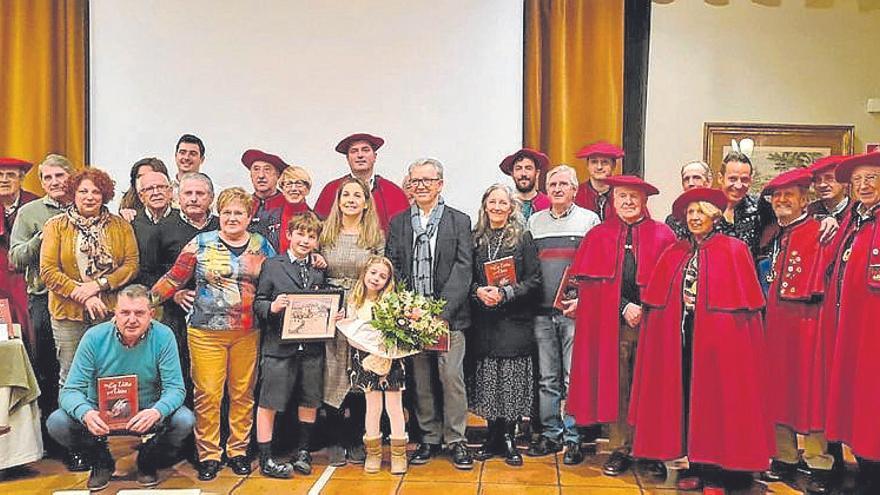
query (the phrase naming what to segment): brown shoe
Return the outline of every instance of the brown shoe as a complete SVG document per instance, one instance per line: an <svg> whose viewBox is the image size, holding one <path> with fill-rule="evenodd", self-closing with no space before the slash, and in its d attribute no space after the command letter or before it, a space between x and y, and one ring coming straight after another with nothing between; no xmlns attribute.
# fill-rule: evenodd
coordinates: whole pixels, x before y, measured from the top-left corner
<svg viewBox="0 0 880 495"><path fill-rule="evenodd" d="M379 472L381 468L382 456L382 439L381 435L376 437L369 437L365 435L363 439L366 455L364 463L364 472L372 474Z"/></svg>
<svg viewBox="0 0 880 495"><path fill-rule="evenodd" d="M406 436L400 438L390 437L391 444L391 474L403 474L407 472L407 450L408 437Z"/></svg>

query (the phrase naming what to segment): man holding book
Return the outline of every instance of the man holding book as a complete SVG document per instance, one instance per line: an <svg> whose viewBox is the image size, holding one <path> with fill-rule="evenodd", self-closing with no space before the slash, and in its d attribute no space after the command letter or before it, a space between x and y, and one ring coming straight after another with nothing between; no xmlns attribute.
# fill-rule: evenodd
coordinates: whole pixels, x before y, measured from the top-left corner
<svg viewBox="0 0 880 495"><path fill-rule="evenodd" d="M87 485L90 490L97 491L107 486L116 466L105 439L110 434L142 435L155 434L141 445L137 461L138 472L137 481L142 486L152 486L158 483L157 469L160 464L171 462L186 437L192 432L194 421L192 412L182 405L185 393L175 337L170 328L152 319L148 288L140 285L130 285L119 292L114 318L87 330L78 347L67 378L59 397L60 408L51 414L47 421L47 429L52 437L67 448L87 453L91 457L92 469ZM121 400L128 401L126 407L118 407Z"/></svg>

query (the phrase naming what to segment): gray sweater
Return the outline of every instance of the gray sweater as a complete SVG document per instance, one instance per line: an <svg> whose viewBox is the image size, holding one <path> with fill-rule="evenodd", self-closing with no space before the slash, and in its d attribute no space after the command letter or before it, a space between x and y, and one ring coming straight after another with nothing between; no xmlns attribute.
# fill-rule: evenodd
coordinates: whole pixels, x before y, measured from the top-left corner
<svg viewBox="0 0 880 495"><path fill-rule="evenodd" d="M47 195L40 199L32 201L22 206L18 212L10 237L9 262L17 271L25 273L28 295L41 295L46 294L47 290L40 276L40 251L43 228L47 221L63 211L60 205Z"/></svg>

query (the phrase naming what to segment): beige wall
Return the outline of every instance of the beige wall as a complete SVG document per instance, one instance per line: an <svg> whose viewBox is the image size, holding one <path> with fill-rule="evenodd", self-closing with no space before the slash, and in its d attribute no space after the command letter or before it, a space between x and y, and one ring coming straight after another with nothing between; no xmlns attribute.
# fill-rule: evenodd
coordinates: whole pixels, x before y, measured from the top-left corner
<svg viewBox="0 0 880 495"><path fill-rule="evenodd" d="M658 186L663 194L651 200L655 218L667 215L671 203L680 191L679 168L684 162L702 157L702 128L705 121L726 121L855 125L855 150L862 153L866 142L880 142L880 114L868 114L865 110L867 98L880 98L880 2L865 0L793 0L763 1L731 0L727 5L714 5L698 0L655 0L653 5L646 133L646 179Z"/></svg>

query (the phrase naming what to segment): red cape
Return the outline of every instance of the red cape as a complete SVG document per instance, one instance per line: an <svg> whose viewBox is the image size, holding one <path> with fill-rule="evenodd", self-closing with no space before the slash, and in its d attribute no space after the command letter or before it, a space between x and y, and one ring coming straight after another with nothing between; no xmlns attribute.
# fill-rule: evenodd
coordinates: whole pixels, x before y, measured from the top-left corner
<svg viewBox="0 0 880 495"><path fill-rule="evenodd" d="M771 419L776 423L783 424L803 433L823 430L827 374L830 363L829 343L820 332L819 315L824 278L821 250L817 243L820 223L810 216L794 225L785 227L780 240L782 248L777 257L774 271L777 275L770 285L765 318L769 376L775 377L773 393L767 397Z"/></svg>
<svg viewBox="0 0 880 495"><path fill-rule="evenodd" d="M599 212L597 201L599 194L592 186L590 181L586 180L579 186L574 199L574 203L579 206L590 210L598 214L603 220L615 216L615 211L613 205L613 199L609 191L607 200L604 206L604 215Z"/></svg>
<svg viewBox="0 0 880 495"><path fill-rule="evenodd" d="M838 237L842 240L855 230L851 254L845 265L841 266L842 246L838 246L835 254L832 274L827 286L827 294L822 316L823 331L836 335L827 402L826 421L826 435L830 439L843 441L849 445L855 454L875 461L880 460L880 401L880 334L878 330L876 307L880 307L880 216L880 210L874 210L874 221L867 222L855 232L856 222L847 214Z"/></svg>
<svg viewBox="0 0 880 495"><path fill-rule="evenodd" d="M627 226L614 215L588 232L581 243L569 273L580 278L578 304L567 408L579 424L616 422L620 413L618 409L619 399L618 373L620 316L619 309ZM636 281L641 290L646 286L655 262L666 248L675 242L675 235L665 224L646 218L633 228L632 243L637 266Z"/></svg>
<svg viewBox="0 0 880 495"><path fill-rule="evenodd" d="M399 213L409 208L409 203L403 190L392 182L377 175L375 175L375 184L372 191L377 213L383 232L387 235L390 220ZM322 218L326 218L329 214L333 205L340 182L348 176L344 176L330 182L322 190L314 207L315 213Z"/></svg>
<svg viewBox="0 0 880 495"><path fill-rule="evenodd" d="M8 261L8 255L9 239L14 222L18 212L22 206L29 202L39 199L39 197L25 190L21 190L18 208L7 218L4 213L4 208L0 205L0 223L4 224L0 230L0 276L0 298L9 299L13 319L20 324L23 338L32 359L36 348L36 337L29 318L28 305L27 285L23 274L17 273Z"/></svg>
<svg viewBox="0 0 880 495"><path fill-rule="evenodd" d="M684 269L693 252L689 239L680 241L668 248L659 259L651 280L641 296L646 309L639 342L629 416L629 420L635 427L633 454L639 457L668 460L688 455L690 461L714 464L732 470L759 471L768 469L770 457L775 453L773 426L766 408L766 354L761 313L764 301L749 249L742 241L717 233L699 247L699 267L697 304L694 319L689 420L687 427L687 445L683 445L682 327L682 289Z"/></svg>
<svg viewBox="0 0 880 495"><path fill-rule="evenodd" d="M536 196L532 200L532 213L544 210L550 208L550 202L549 197L545 194L539 191Z"/></svg>

